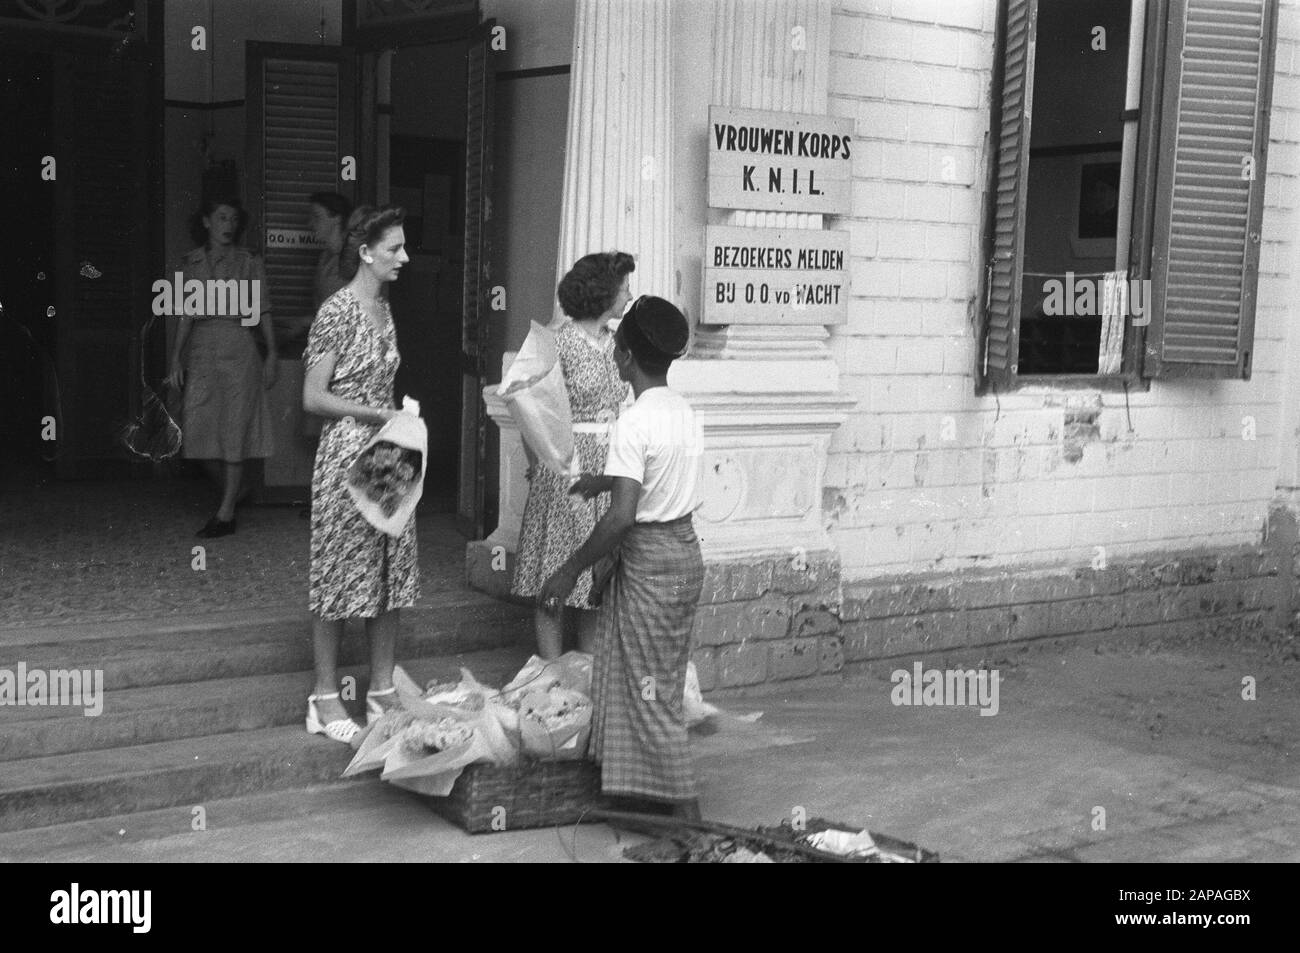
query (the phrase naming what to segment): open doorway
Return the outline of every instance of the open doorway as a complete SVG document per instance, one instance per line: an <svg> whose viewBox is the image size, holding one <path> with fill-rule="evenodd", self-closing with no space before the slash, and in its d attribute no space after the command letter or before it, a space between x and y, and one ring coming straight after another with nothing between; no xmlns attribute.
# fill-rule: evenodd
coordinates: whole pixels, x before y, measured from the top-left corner
<svg viewBox="0 0 1300 953"><path fill-rule="evenodd" d="M5 197L8 226L0 230L0 308L0 399L7 410L0 417L4 483L26 483L51 475L55 445L41 440L42 418L53 413L56 325L48 310L54 306L53 255L54 188L40 180L43 156L49 151L48 141L52 104L52 56L13 52L0 57L0 111L6 118L6 134L0 137L0 189Z"/></svg>
<svg viewBox="0 0 1300 953"><path fill-rule="evenodd" d="M487 380L487 351L492 313L487 304L491 255L492 110L495 66L486 46L495 21L482 21L477 13L460 9L442 14L363 18L357 30L360 195L379 203L401 203L408 213L407 239L413 261L389 290L403 360L397 387L422 400L422 412L430 432L430 460L421 509L453 511L458 530L467 538L482 539L489 518L487 490L488 427L481 391Z"/></svg>
<svg viewBox="0 0 1300 953"><path fill-rule="evenodd" d="M23 478L96 479L137 476L141 471L122 436L140 412L140 361L152 357L139 339L148 310L154 231L149 212L153 178L149 159L153 69L147 60L112 54L97 40L81 51L64 49L56 31L39 31L27 37L0 34L0 96L8 126L0 144L0 182L8 215L0 249L0 379L6 411L0 428L6 472Z"/></svg>
<svg viewBox="0 0 1300 953"><path fill-rule="evenodd" d="M467 81L465 65L468 41L458 40L400 47L391 56L391 110L388 134L388 201L405 207L407 248L411 261L389 291L402 359L396 385L398 394L408 394L420 401L429 432L429 455L422 508L447 513L456 512L463 406L461 354L464 248Z"/></svg>

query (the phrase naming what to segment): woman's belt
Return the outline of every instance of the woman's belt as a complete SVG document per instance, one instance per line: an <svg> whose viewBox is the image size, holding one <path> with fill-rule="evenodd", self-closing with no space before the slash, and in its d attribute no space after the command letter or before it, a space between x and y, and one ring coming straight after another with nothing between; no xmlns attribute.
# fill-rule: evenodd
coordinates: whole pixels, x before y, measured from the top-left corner
<svg viewBox="0 0 1300 953"><path fill-rule="evenodd" d="M594 421L588 422L575 422L571 425L573 433L595 434L608 433L611 426L610 422Z"/></svg>

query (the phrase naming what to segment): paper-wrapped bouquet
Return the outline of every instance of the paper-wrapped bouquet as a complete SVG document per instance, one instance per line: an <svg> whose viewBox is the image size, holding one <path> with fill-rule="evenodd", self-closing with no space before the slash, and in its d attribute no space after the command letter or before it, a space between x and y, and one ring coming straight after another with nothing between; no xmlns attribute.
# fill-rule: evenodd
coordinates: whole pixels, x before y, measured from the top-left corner
<svg viewBox="0 0 1300 953"><path fill-rule="evenodd" d="M371 525L391 536L402 536L421 497L427 456L427 427L419 415L419 403L406 396L402 410L384 425L348 468L348 491L361 513Z"/></svg>
<svg viewBox="0 0 1300 953"><path fill-rule="evenodd" d="M497 394L501 397L519 429L523 440L536 456L539 462L556 473L576 480L580 473L580 462L575 451L572 428L572 412L553 331L533 321L528 336L497 387Z"/></svg>
<svg viewBox="0 0 1300 953"><path fill-rule="evenodd" d="M432 684L423 690L398 667L393 674L399 706L381 717L358 737L358 751L344 773L345 778L380 768L382 780L425 795L447 796L465 767L472 763L513 764L521 753L540 760L576 760L586 756L592 710L590 691L591 655L570 653L548 664L534 657L503 692L480 685L467 669L462 669L459 683Z"/></svg>

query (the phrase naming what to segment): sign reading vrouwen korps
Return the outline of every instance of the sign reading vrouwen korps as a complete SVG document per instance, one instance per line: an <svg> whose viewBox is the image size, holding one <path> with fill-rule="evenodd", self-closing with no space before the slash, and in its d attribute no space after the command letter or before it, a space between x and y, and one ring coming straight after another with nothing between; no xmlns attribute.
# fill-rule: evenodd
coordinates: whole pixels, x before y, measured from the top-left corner
<svg viewBox="0 0 1300 953"><path fill-rule="evenodd" d="M708 205L715 208L834 214L844 214L850 210L851 193L850 189L853 119L712 106L709 111Z"/></svg>
<svg viewBox="0 0 1300 953"><path fill-rule="evenodd" d="M847 320L848 287L846 262L849 243L849 232L812 229L772 229L707 226L705 239L703 324L841 324Z"/></svg>

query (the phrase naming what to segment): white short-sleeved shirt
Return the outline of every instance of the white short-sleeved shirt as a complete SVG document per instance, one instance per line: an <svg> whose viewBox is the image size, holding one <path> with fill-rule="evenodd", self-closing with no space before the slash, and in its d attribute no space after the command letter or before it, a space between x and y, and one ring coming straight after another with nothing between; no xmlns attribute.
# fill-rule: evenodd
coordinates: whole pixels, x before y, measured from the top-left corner
<svg viewBox="0 0 1300 953"><path fill-rule="evenodd" d="M605 471L605 476L633 478L642 484L636 515L637 523L666 522L691 514L700 504L699 488L702 463L703 439L702 428L688 402L680 395L665 386L645 390L629 408L622 413L613 426Z"/></svg>

